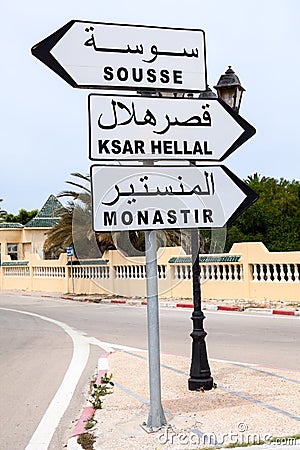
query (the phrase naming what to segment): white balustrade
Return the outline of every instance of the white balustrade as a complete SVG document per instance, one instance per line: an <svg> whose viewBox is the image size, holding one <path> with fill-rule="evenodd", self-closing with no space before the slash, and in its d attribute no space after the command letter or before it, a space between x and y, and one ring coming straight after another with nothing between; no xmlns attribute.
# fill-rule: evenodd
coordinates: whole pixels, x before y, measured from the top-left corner
<svg viewBox="0 0 300 450"><path fill-rule="evenodd" d="M146 277L146 273L145 266L143 265L116 265L118 266L114 266L115 273L115 277L118 279L143 279Z"/></svg>
<svg viewBox="0 0 300 450"><path fill-rule="evenodd" d="M294 283L300 281L299 270L299 264L287 263L288 264L280 263L268 263L262 264L256 263L258 264L251 264L250 266L252 273L252 281L257 282L266 282L270 283L274 282L279 283Z"/></svg>
<svg viewBox="0 0 300 450"><path fill-rule="evenodd" d="M208 280L219 281L243 281L243 277L242 264L200 264L200 277L201 283ZM192 278L192 266L184 264L175 264L174 267L174 278L178 280L186 280Z"/></svg>
<svg viewBox="0 0 300 450"><path fill-rule="evenodd" d="M74 278L79 279L109 279L110 269L108 266L73 266L72 269L72 273Z"/></svg>
<svg viewBox="0 0 300 450"><path fill-rule="evenodd" d="M166 267L165 265L158 265L158 278L161 279L165 279L167 278Z"/></svg>
<svg viewBox="0 0 300 450"><path fill-rule="evenodd" d="M30 276L30 271L29 267L19 267L15 266L17 267L4 267L4 277L26 277Z"/></svg>
<svg viewBox="0 0 300 450"><path fill-rule="evenodd" d="M291 266L289 263L287 266L287 282L291 282L293 281L292 278L292 273Z"/></svg>
<svg viewBox="0 0 300 450"><path fill-rule="evenodd" d="M57 266L58 267L52 267L34 266L33 269L33 277L39 277L58 278L64 278L66 274L65 273L65 267L61 267Z"/></svg>
<svg viewBox="0 0 300 450"><path fill-rule="evenodd" d="M146 266L144 265L116 265L118 266L114 266L115 275L116 279L145 279L146 277ZM158 265L157 270L159 279L166 279L167 277L167 266L165 265Z"/></svg>
<svg viewBox="0 0 300 450"><path fill-rule="evenodd" d="M291 264L291 266L292 266L294 270L294 274L293 281L298 281L298 282L300 281L300 277L299 268L300 265L296 264Z"/></svg>
<svg viewBox="0 0 300 450"><path fill-rule="evenodd" d="M259 281L258 279L258 275L257 266L256 264L253 264L249 266L252 268L252 280L255 282Z"/></svg>
<svg viewBox="0 0 300 450"><path fill-rule="evenodd" d="M214 279L218 280L221 280L221 266L218 264L216 267L216 278Z"/></svg>

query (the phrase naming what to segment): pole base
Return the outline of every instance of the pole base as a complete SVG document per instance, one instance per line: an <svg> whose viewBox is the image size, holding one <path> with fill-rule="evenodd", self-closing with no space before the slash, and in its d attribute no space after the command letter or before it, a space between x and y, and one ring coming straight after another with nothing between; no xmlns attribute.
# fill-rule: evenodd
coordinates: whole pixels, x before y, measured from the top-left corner
<svg viewBox="0 0 300 450"><path fill-rule="evenodd" d="M210 377L209 378L201 380L193 378L189 378L188 381L188 388L190 391L194 391L209 390L213 389L214 385L213 379L214 378Z"/></svg>

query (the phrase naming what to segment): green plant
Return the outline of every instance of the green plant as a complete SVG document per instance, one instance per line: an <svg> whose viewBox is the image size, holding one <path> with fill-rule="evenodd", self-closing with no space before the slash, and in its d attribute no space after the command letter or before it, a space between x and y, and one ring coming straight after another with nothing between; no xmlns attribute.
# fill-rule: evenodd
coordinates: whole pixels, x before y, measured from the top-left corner
<svg viewBox="0 0 300 450"><path fill-rule="evenodd" d="M86 430L90 430L91 429L97 424L97 420L91 418L86 424L85 427Z"/></svg>
<svg viewBox="0 0 300 450"><path fill-rule="evenodd" d="M111 381L113 376L112 374L108 375L107 373L102 377L101 378L101 383L99 384L93 384L93 390L90 396L89 401L95 409L101 409L102 407L103 401L103 397L107 395L112 394L112 388L115 384Z"/></svg>

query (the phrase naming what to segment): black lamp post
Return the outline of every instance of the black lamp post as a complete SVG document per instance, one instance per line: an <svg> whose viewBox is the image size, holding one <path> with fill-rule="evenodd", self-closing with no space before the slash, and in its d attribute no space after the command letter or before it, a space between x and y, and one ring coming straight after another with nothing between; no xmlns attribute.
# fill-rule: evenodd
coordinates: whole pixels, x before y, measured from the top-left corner
<svg viewBox="0 0 300 450"><path fill-rule="evenodd" d="M217 91L218 97L225 101L234 111L238 113L241 103L242 95L245 90L242 86L238 77L230 66L229 66L225 73L220 78L218 82L214 87Z"/></svg>
<svg viewBox="0 0 300 450"><path fill-rule="evenodd" d="M193 330L190 335L192 339L192 356L190 372L190 377L188 380L188 389L192 391L207 390L211 390L214 385L213 379L211 375L206 348L205 338L207 334L204 329L203 324L205 317L202 310L201 303L201 290L200 277L199 254L199 242L198 229L192 229L191 232L192 260L192 275L193 297L193 303L194 309L191 318L193 322Z"/></svg>
<svg viewBox="0 0 300 450"><path fill-rule="evenodd" d="M191 334L192 342L192 356L190 372L190 377L188 380L188 389L192 391L197 390L211 390L214 386L213 377L212 379L208 360L205 339L207 334L204 329L203 324L205 317L202 310L201 301L200 267L199 264L199 240L198 229L194 228L191 231L192 263L192 275L193 297L193 303L194 309L191 318L193 322L193 330ZM199 98L208 100L216 97L212 90L207 86L207 90L200 93ZM195 162L190 161L191 164L195 165Z"/></svg>
<svg viewBox="0 0 300 450"><path fill-rule="evenodd" d="M189 390L210 390L215 386L212 378L208 361L205 339L207 334L204 329L203 324L205 317L202 310L201 301L200 267L199 264L199 238L197 229L191 229L192 258L193 295L194 310L191 318L193 322L193 329L191 336L193 340L192 345L192 358L190 372L190 377L188 380L188 386ZM220 78L217 85L213 87L217 90L218 96L230 106L238 114L241 103L242 95L245 90L242 86L239 79L230 65L226 72ZM207 86L207 90L200 93L199 98L208 100L216 97L216 94Z"/></svg>

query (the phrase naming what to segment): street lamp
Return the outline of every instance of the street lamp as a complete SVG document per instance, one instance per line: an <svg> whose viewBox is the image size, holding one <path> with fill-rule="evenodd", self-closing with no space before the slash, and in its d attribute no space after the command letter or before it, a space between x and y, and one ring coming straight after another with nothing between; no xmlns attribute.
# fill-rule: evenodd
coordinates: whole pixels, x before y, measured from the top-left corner
<svg viewBox="0 0 300 450"><path fill-rule="evenodd" d="M207 334L204 329L203 324L205 317L202 310L201 303L201 290L200 277L199 254L199 238L197 229L191 229L192 258L193 295L194 310L191 318L193 322L193 329L191 336L193 340L192 345L192 359L190 373L190 377L188 381L188 386L189 390L208 390L213 389L214 385L209 366L206 348L205 338ZM220 78L215 88L219 97L238 114L241 103L242 95L245 90L242 86L238 77L230 66ZM207 85L207 89L199 94L199 98L208 100L216 97L216 95ZM196 165L193 161L190 163Z"/></svg>
<svg viewBox="0 0 300 450"><path fill-rule="evenodd" d="M204 329L203 324L205 317L202 310L201 303L201 290L200 277L199 254L199 237L197 228L192 228L191 233L192 261L192 276L193 298L193 303L194 309L191 318L193 322L193 330L190 335L192 339L192 353L190 373L190 377L188 380L188 389L192 391L207 390L211 390L214 386L213 377L212 379L208 360L205 339L207 334ZM207 86L207 90L200 93L199 98L208 100L216 97L216 94ZM195 161L190 163L195 165Z"/></svg>
<svg viewBox="0 0 300 450"><path fill-rule="evenodd" d="M225 101L234 111L238 113L240 106L243 93L245 90L242 86L238 77L230 66L220 78L218 82L214 87L217 91L218 97Z"/></svg>

